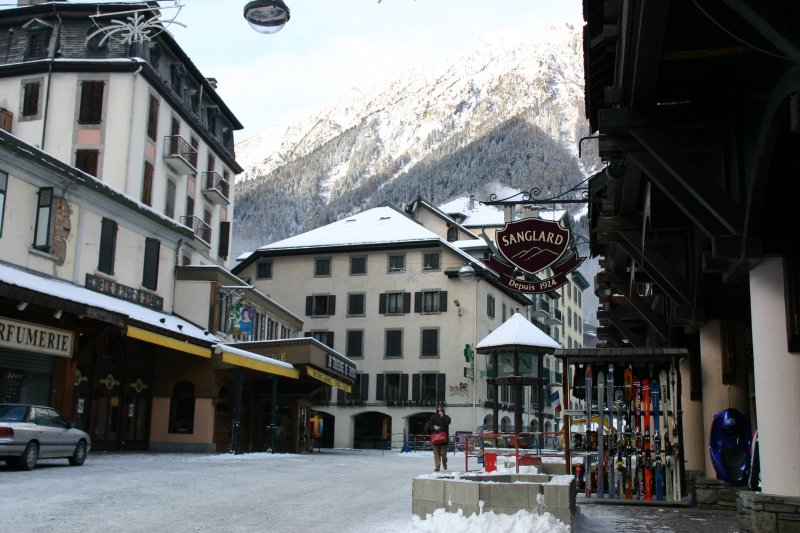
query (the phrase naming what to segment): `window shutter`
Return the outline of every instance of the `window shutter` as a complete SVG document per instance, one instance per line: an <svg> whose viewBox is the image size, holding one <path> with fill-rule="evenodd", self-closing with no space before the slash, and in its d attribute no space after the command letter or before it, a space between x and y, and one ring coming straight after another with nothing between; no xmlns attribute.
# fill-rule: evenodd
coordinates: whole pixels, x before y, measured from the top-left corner
<svg viewBox="0 0 800 533"><path fill-rule="evenodd" d="M445 400L446 374L441 373L437 375L437 401L440 402L446 401Z"/></svg>
<svg viewBox="0 0 800 533"><path fill-rule="evenodd" d="M403 313L410 313L411 305L411 294L406 292L407 293L403 293Z"/></svg>
<svg viewBox="0 0 800 533"><path fill-rule="evenodd" d="M333 315L335 314L335 310L336 296L334 295L329 295L328 298L328 315Z"/></svg>
<svg viewBox="0 0 800 533"><path fill-rule="evenodd" d="M414 295L414 312L417 313L421 313L422 311L422 293L420 292L415 292Z"/></svg>
<svg viewBox="0 0 800 533"><path fill-rule="evenodd" d="M327 334L327 341L326 343L328 347L333 348L334 346L334 332L332 331L328 331Z"/></svg>
<svg viewBox="0 0 800 533"><path fill-rule="evenodd" d="M144 259L143 278L142 285L147 288L153 290L157 289L159 259L160 251L160 241L152 238L146 238L145 247Z"/></svg>
<svg viewBox="0 0 800 533"><path fill-rule="evenodd" d="M381 293L379 296L379 314L385 314L386 312L386 303L387 297L386 293Z"/></svg>
<svg viewBox="0 0 800 533"><path fill-rule="evenodd" d="M112 220L103 218L101 225L101 231L98 270L107 274L113 274L117 228L117 223Z"/></svg>
<svg viewBox="0 0 800 533"><path fill-rule="evenodd" d="M447 310L447 303L448 295L447 291L440 291L439 296L439 311L442 312L446 312Z"/></svg>
<svg viewBox="0 0 800 533"><path fill-rule="evenodd" d="M311 316L313 307L313 297L311 296L307 296L306 299L306 304L305 315L307 316Z"/></svg>
<svg viewBox="0 0 800 533"><path fill-rule="evenodd" d="M337 389L337 401L339 402L343 402L345 399L345 393L343 390L339 389Z"/></svg>
<svg viewBox="0 0 800 533"><path fill-rule="evenodd" d="M408 400L409 394L409 374L401 374L401 381L400 400Z"/></svg>
<svg viewBox="0 0 800 533"><path fill-rule="evenodd" d="M420 401L420 374L416 373L412 375L412 401Z"/></svg>
<svg viewBox="0 0 800 533"><path fill-rule="evenodd" d="M369 385L369 374L363 372L360 376L360 395L359 399L363 401L368 401Z"/></svg>
<svg viewBox="0 0 800 533"><path fill-rule="evenodd" d="M376 401L384 401L384 374L377 374L376 389Z"/></svg>
<svg viewBox="0 0 800 533"><path fill-rule="evenodd" d="M219 237L218 252L219 257L226 259L229 253L230 231L230 221L220 221Z"/></svg>

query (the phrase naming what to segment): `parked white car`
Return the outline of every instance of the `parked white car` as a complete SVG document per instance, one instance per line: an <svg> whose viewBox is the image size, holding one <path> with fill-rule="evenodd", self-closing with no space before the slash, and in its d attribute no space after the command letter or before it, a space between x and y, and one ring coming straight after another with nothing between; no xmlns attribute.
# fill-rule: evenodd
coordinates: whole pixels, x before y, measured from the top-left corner
<svg viewBox="0 0 800 533"><path fill-rule="evenodd" d="M67 423L63 416L53 407L24 404L0 404L0 458L10 465L28 471L35 467L38 459L65 458L69 460L70 465L79 466L83 464L91 447L91 439L87 433Z"/></svg>

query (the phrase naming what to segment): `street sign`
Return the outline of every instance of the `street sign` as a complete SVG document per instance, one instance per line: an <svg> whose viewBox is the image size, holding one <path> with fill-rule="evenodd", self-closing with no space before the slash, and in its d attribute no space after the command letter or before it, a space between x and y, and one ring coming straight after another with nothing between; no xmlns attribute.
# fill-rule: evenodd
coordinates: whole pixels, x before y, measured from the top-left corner
<svg viewBox="0 0 800 533"><path fill-rule="evenodd" d="M464 377L471 379L473 378L474 374L474 372L472 367L464 367Z"/></svg>

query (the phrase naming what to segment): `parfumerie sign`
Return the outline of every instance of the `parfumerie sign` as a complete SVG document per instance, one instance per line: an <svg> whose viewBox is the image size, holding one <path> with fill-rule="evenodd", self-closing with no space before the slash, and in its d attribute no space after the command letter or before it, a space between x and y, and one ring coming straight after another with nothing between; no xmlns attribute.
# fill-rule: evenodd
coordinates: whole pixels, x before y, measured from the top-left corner
<svg viewBox="0 0 800 533"><path fill-rule="evenodd" d="M497 233L497 247L502 257L492 254L484 263L500 276L500 282L510 290L525 293L544 293L559 288L568 281L566 276L580 265L585 258L578 257L574 249L570 249L570 230L557 222L549 221L536 218L531 218L509 223ZM542 271L549 267L554 274L550 278L533 280L528 277Z"/></svg>
<svg viewBox="0 0 800 533"><path fill-rule="evenodd" d="M8 348L71 358L73 350L73 332L44 326L0 317L0 346Z"/></svg>

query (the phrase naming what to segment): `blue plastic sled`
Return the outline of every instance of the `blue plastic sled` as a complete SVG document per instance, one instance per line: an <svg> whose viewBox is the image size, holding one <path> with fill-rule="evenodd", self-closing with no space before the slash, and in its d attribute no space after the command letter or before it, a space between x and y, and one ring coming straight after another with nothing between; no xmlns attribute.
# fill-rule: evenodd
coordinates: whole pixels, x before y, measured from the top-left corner
<svg viewBox="0 0 800 533"><path fill-rule="evenodd" d="M734 485L747 485L751 461L751 445L752 435L749 423L745 415L735 409L730 408L719 412L713 418L710 434L710 443L709 447L712 463L719 479Z"/></svg>

